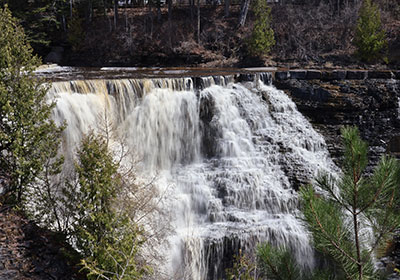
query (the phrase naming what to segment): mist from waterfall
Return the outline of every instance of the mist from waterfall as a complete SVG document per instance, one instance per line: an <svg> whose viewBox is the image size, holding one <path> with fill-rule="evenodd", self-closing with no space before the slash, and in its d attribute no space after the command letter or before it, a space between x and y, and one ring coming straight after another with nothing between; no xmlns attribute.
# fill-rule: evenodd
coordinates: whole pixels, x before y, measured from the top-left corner
<svg viewBox="0 0 400 280"><path fill-rule="evenodd" d="M64 133L63 151L70 160L83 134L98 128L100 114L106 114L115 125L119 136L124 139L126 145L135 152L140 160L137 167L139 178L156 178L155 185L163 196L162 207L170 217L173 230L168 239L168 244L159 245L165 260L160 266L162 275L155 279L218 279L222 277L225 269L239 249L251 253L257 243L265 241L289 247L302 267L310 268L314 266L313 250L309 242L309 236L299 218L298 199L294 184L297 178L300 182L311 181L318 170L331 170L335 168L329 157L324 140L298 111L295 105L285 93L258 80L254 82L234 83L232 77L219 77L162 79L91 80L53 83L49 96L56 99L57 105L54 111L54 119L59 123L66 121L68 126ZM193 86L200 83L203 89L197 89Z"/></svg>

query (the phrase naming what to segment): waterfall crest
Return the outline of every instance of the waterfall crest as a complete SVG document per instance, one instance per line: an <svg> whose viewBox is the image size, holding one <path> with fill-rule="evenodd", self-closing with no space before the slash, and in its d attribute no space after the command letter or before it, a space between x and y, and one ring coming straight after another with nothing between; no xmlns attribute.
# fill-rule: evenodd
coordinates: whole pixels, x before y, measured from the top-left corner
<svg viewBox="0 0 400 280"><path fill-rule="evenodd" d="M311 181L317 170L331 170L335 167L330 159L323 139L297 110L296 106L285 93L258 80L252 82L234 83L230 76L222 77L158 79L93 80L62 82L54 82L48 96L56 99L57 105L54 111L54 118L59 123L66 121L68 126L64 134L64 152L72 154L82 135L98 125L98 116L105 112L114 123L129 147L138 153L140 160L138 176L157 174L157 187L170 193L163 203L163 207L170 213L174 232L170 235L168 248L164 253L166 258L163 269L167 279L220 279L224 274L224 269L231 264L232 256L237 253L239 248L250 252L258 242L266 241L290 248L299 263L306 267L313 267L313 251L309 243L309 237L299 219L298 198L294 185L296 181L304 182Z"/></svg>

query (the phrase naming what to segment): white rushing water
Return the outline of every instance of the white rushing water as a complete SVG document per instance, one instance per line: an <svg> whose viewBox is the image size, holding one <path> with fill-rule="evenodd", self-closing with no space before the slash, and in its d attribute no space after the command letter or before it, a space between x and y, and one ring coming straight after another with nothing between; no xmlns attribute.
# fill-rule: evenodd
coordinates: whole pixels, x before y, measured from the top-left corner
<svg viewBox="0 0 400 280"><path fill-rule="evenodd" d="M311 180L318 170L329 170L333 167L323 139L297 110L295 105L285 93L261 82L233 83L231 77L201 78L204 90L193 89L194 79L188 78L171 79L103 80L63 82L54 83L50 95L58 100L54 115L57 122L67 121L68 126L65 132L64 151L71 156L82 135L98 126L98 116L106 111L117 126L119 134L126 139L126 144L137 153L140 159L138 175L145 177L157 175L156 184L161 193L169 192L163 201L163 206L170 214L173 231L168 239L169 243L163 253L166 259L161 269L166 279L219 279L240 248L250 252L258 242L267 241L277 245L287 246L295 255L299 263L306 267L313 267L313 251L309 243L309 237L299 219L298 198L291 179L296 178L302 181Z"/></svg>

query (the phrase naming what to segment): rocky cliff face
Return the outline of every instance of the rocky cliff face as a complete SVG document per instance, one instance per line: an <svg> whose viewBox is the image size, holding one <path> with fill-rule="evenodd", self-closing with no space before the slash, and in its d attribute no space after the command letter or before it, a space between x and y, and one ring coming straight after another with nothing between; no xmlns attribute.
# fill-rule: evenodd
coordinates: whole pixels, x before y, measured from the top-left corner
<svg viewBox="0 0 400 280"><path fill-rule="evenodd" d="M396 155L400 150L400 144L398 140L400 133L399 102L400 94L400 81L395 79L333 79L329 80L317 79L310 80L306 79L277 79L274 84L280 89L284 90L296 103L300 112L307 116L313 124L325 137L332 157L339 163L341 153L340 128L344 125L354 125L359 127L362 138L369 142L371 166L375 165L383 153L390 152Z"/></svg>
<svg viewBox="0 0 400 280"><path fill-rule="evenodd" d="M292 97L299 109L324 136L331 154L335 162L340 166L342 152L340 130L343 125L358 125L362 138L368 142L370 163L368 167L368 172L376 165L382 155L388 153L400 158L400 118L399 114L400 86L400 81L395 79L348 79L316 80L280 78L274 82L278 88L283 90ZM386 249L386 257L381 258L381 266L389 268L394 266L400 269L400 232ZM398 275L393 274L389 279L400 279Z"/></svg>

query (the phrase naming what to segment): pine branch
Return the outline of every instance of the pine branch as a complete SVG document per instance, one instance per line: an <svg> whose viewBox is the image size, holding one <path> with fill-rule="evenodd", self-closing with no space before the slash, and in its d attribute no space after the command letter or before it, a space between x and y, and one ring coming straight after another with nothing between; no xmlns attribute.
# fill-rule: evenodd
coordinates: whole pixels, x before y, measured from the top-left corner
<svg viewBox="0 0 400 280"><path fill-rule="evenodd" d="M314 215L316 221L321 231L325 236L325 238L329 241L331 245L335 247L342 255L346 257L354 263L358 264L360 263L345 251L333 240L331 238L321 223L312 204L311 200L310 202L310 208L312 211Z"/></svg>
<svg viewBox="0 0 400 280"><path fill-rule="evenodd" d="M357 212L357 214L359 214L363 212L374 204L383 190L385 185L386 181L383 181L378 189L375 194L373 198L370 202Z"/></svg>

